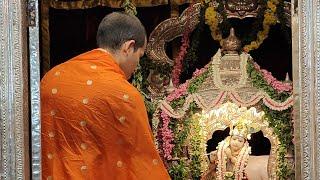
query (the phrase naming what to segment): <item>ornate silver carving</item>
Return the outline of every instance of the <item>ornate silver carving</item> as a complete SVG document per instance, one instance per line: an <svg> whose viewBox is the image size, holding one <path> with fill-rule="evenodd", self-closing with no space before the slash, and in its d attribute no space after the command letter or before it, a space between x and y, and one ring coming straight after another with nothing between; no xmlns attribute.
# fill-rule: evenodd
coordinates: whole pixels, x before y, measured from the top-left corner
<svg viewBox="0 0 320 180"><path fill-rule="evenodd" d="M36 22L38 6L37 7L38 3L37 2L30 0L28 3L28 22L29 26L36 26L36 23L38 22Z"/></svg>
<svg viewBox="0 0 320 180"><path fill-rule="evenodd" d="M39 19L38 0L29 0L29 7L32 6L34 7L32 13L34 16L33 22L29 28L29 52L30 60L29 64L30 72L30 85L31 119L31 140L32 146L31 145L32 154L31 152L32 158L31 160L32 164L32 180L41 180L41 138L40 107L40 73L39 50ZM30 23L30 18L29 21Z"/></svg>
<svg viewBox="0 0 320 180"><path fill-rule="evenodd" d="M314 41L315 39L314 45L315 51L314 56L316 64L316 117L316 134L315 132L316 139L315 143L316 143L315 147L316 151L316 157L317 157L315 162L316 164L316 170L315 168L316 174L316 179L320 179L320 1L316 1L316 5L314 6L315 18L314 23L315 21L315 34Z"/></svg>
<svg viewBox="0 0 320 180"><path fill-rule="evenodd" d="M0 73L0 93L1 97L0 102L0 108L1 116L0 120L1 130L1 171L2 175L1 179L27 179L29 173L28 150L28 88L27 81L28 75L26 49L27 51L26 16L26 11L25 2L21 0L17 0L13 1L9 0L0 1Z"/></svg>
<svg viewBox="0 0 320 180"><path fill-rule="evenodd" d="M238 18L242 19L248 17L256 17L259 7L257 0L226 0L225 6L225 10L228 18Z"/></svg>
<svg viewBox="0 0 320 180"><path fill-rule="evenodd" d="M180 15L182 16L178 17L170 18L160 23L150 35L149 40L149 42L147 46L146 53L150 59L161 62L168 63L172 65L173 65L173 60L170 59L167 55L165 51L165 44L182 35L186 27L185 27L187 23L188 18L187 14L187 10L186 10ZM198 3L193 5L194 10L191 12L190 17L190 23L189 25L191 30L193 30L199 22L198 18L199 19L201 3Z"/></svg>
<svg viewBox="0 0 320 180"><path fill-rule="evenodd" d="M301 108L301 148L302 154L301 158L302 162L302 175L301 173L303 179L313 179L312 176L313 159L312 146L311 140L312 132L310 127L312 127L312 111L313 98L312 97L312 84L309 82L312 82L312 69L310 61L311 61L312 57L311 58L312 53L310 52L312 49L311 44L312 46L312 31L311 29L312 27L310 23L308 23L308 18L312 18L311 10L313 5L308 0L303 0L298 4L300 16L299 28L301 33L300 41L301 49L300 58L300 78L301 82L300 101L302 105Z"/></svg>
<svg viewBox="0 0 320 180"><path fill-rule="evenodd" d="M0 66L1 71L0 76L1 74L0 83L0 93L1 97L0 101L1 105L0 108L1 116L0 121L1 119L1 158L0 156L1 164L1 168L0 170L1 174L1 178L5 177L7 175L8 169L8 158L11 156L8 156L8 152L7 131L8 127L6 119L7 119L7 112L8 110L4 107L8 107L8 99L7 95L9 90L7 85L8 77L6 77L6 74L8 74L8 69L4 67L8 66L6 61L4 60L8 59L8 46L6 46L8 40L6 37L7 33L8 35L8 29L4 26L9 23L8 22L8 21L9 20L5 19L5 14L9 14L8 13L7 7L9 6L7 1L5 1L0 4L0 21L3 23L0 23L0 51L1 53L0 60L1 65Z"/></svg>
<svg viewBox="0 0 320 180"><path fill-rule="evenodd" d="M238 52L241 47L241 41L236 37L234 32L234 28L231 28L230 30L230 34L227 38L222 40L222 50L227 52L228 53L233 53L238 54Z"/></svg>
<svg viewBox="0 0 320 180"><path fill-rule="evenodd" d="M296 141L296 154L296 162L301 162L296 169L297 174L295 179L320 179L317 170L319 170L319 166L318 162L319 158L319 125L320 115L319 117L320 97L319 93L320 85L319 40L319 11L320 5L318 1L312 0L301 0L294 3L298 3L297 10L293 9L293 23L298 23L297 25L293 24L293 51L293 58L294 80L295 83L294 88L294 93L297 97L295 107L295 124L296 122L295 136L298 140L298 142ZM294 45L298 42L298 46Z"/></svg>

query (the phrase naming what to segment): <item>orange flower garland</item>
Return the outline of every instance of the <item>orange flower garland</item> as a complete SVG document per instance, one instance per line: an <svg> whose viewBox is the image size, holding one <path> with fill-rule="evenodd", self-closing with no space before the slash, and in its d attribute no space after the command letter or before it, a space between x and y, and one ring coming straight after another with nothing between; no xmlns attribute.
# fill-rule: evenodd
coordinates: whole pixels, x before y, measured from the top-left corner
<svg viewBox="0 0 320 180"><path fill-rule="evenodd" d="M263 26L263 30L259 31L257 35L257 39L253 41L249 44L243 47L243 51L248 52L250 51L258 48L268 36L270 28L271 25L275 25L277 22L277 18L276 14L277 6L280 2L277 0L268 0L267 3L267 7L265 11L264 12ZM211 33L212 36L214 40L220 41L222 40L222 36L218 26L219 24L219 14L215 9L214 7L209 7L206 9L205 16L205 23L210 27Z"/></svg>
<svg viewBox="0 0 320 180"><path fill-rule="evenodd" d="M208 7L205 12L205 23L210 26L211 34L214 40L220 41L222 40L222 36L219 30L218 25L219 23L218 18L218 14L213 7Z"/></svg>

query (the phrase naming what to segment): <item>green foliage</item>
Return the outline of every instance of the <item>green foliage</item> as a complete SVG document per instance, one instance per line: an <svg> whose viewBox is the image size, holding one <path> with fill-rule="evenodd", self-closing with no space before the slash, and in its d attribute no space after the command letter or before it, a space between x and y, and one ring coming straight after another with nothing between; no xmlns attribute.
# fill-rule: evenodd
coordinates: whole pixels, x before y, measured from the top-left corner
<svg viewBox="0 0 320 180"><path fill-rule="evenodd" d="M181 154L182 156L184 152L182 151L184 150L183 148L185 145L185 141L190 133L190 128L191 118L187 118L187 119L181 122L182 123L178 125L179 127L174 129L175 138L174 136L174 138L175 146L173 150L174 157L181 157Z"/></svg>
<svg viewBox="0 0 320 180"><path fill-rule="evenodd" d="M173 100L170 104L173 109L177 109L175 108L180 107L185 103L185 96L181 96L180 98Z"/></svg>
<svg viewBox="0 0 320 180"><path fill-rule="evenodd" d="M183 180L188 179L189 172L190 170L187 166L187 164L184 159L180 159L176 162L172 163L172 165L170 169L169 168L169 173L172 179L177 180Z"/></svg>
<svg viewBox="0 0 320 180"><path fill-rule="evenodd" d="M278 167L277 176L281 179L287 179L291 176L293 172L291 172L285 157L288 149L292 146L293 132L292 115L291 117L292 112L292 108L281 111L272 110L261 102L260 106L265 113L265 117L267 118L270 127L273 128L274 132L278 137L281 144L278 151ZM247 72L250 79L253 84L253 86L265 92L273 99L282 102L292 95L286 92L279 93L269 85L264 78L262 73L258 71L254 68L253 60L250 60L247 65Z"/></svg>
<svg viewBox="0 0 320 180"><path fill-rule="evenodd" d="M294 179L294 172L291 168L288 162L287 161L286 157L287 147L285 145L281 144L278 150L278 160L277 175L278 179L283 180Z"/></svg>
<svg viewBox="0 0 320 180"><path fill-rule="evenodd" d="M258 71L254 68L254 65L252 60L249 60L247 64L247 73L252 82L254 86L255 87L266 92L272 99L282 102L283 102L292 94L290 94L286 92L279 93L268 84L264 78L262 73Z"/></svg>
<svg viewBox="0 0 320 180"><path fill-rule="evenodd" d="M209 71L210 70L206 71L199 76L194 79L193 79L188 88L188 93L192 93L191 94L197 91L199 87L206 79L209 75Z"/></svg>
<svg viewBox="0 0 320 180"><path fill-rule="evenodd" d="M195 112L199 110L195 102L192 102L189 108L188 117L180 121L176 120L177 121L171 121L169 125L170 129L172 129L174 133L174 138L175 146L173 150L173 157L178 157L181 159L177 162L174 162L170 167L169 171L172 179L182 179L187 176L181 172L188 172L188 176L193 176L192 179L200 179L201 173L201 169L200 165L201 161L201 153L199 149L201 141L197 135L190 137L191 131L199 132L201 127L194 122L193 121L192 117ZM183 160L186 152L184 151L186 146L191 147L191 151L190 157L191 161L186 162ZM186 144L186 140L190 139L190 143Z"/></svg>
<svg viewBox="0 0 320 180"><path fill-rule="evenodd" d="M262 109L265 113L265 115L269 123L269 126L273 128L274 132L277 136L278 137L280 142L280 146L278 150L278 159L277 176L281 179L285 180L290 178L294 172L291 171L288 165L287 159L285 157L287 153L287 150L291 148L289 147L294 145L292 143L293 135L292 137L293 131L293 125L291 119L292 108L286 109L288 110L278 111L272 110L263 104L261 104Z"/></svg>
<svg viewBox="0 0 320 180"><path fill-rule="evenodd" d="M198 122L194 122L190 125L192 125L192 129L193 133L191 138L190 136L191 152L191 167L192 179L200 179L201 175L201 156L203 155L200 146L201 148L201 138L200 134L201 128L199 123ZM194 114L190 115L191 116Z"/></svg>

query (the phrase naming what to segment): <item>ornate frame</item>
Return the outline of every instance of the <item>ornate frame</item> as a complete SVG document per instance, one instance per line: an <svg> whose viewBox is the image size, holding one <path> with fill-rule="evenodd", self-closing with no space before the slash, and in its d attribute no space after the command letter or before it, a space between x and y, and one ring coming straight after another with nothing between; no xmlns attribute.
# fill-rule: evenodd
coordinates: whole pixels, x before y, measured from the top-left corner
<svg viewBox="0 0 320 180"><path fill-rule="evenodd" d="M0 135L1 142L0 149L1 154L0 161L1 159L0 167L1 179L29 179L30 166L29 165L29 115L28 102L29 98L28 87L28 64L27 33L26 3L22 0L4 0L0 2L0 77L0 128L1 126Z"/></svg>
<svg viewBox="0 0 320 180"><path fill-rule="evenodd" d="M40 40L39 35L39 10L38 8L39 4L37 0L29 0L28 6L29 14L29 63L30 75L29 73L30 79L30 85L31 93L30 91L31 121L31 141L32 145L31 147L32 163L31 167L32 171L32 179L41 179L41 134L40 111L40 59L39 44Z"/></svg>
<svg viewBox="0 0 320 180"><path fill-rule="evenodd" d="M29 123L28 94L28 79L27 36L26 5L25 1L19 0L3 0L0 4L0 102L0 107L1 145L0 172L3 179L29 179L29 174L30 170L28 137L29 131L28 127ZM320 178L320 68L320 0L292 0L291 7L291 13L293 41L293 75L295 102L294 108L295 136L296 147L295 145L296 179L303 179L308 180ZM29 79L39 85L39 76L36 74ZM33 111L40 106L39 102L34 101ZM39 126L39 122L33 121L32 127ZM35 146L35 150L41 151L41 146ZM31 92L39 93L35 89L31 89ZM36 59L39 60L39 56L32 56ZM31 159L38 159L34 155ZM39 68L35 63L35 69ZM38 176L32 179L40 179ZM35 161L33 165L37 165Z"/></svg>

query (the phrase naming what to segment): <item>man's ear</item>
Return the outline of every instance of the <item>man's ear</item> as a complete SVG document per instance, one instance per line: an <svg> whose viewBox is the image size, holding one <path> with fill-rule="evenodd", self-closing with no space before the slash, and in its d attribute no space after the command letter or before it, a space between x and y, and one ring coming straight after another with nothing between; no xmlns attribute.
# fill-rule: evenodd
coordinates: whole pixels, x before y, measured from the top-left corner
<svg viewBox="0 0 320 180"><path fill-rule="evenodd" d="M130 51L134 51L135 44L135 40L129 40L125 42L122 46L122 51L127 55Z"/></svg>

